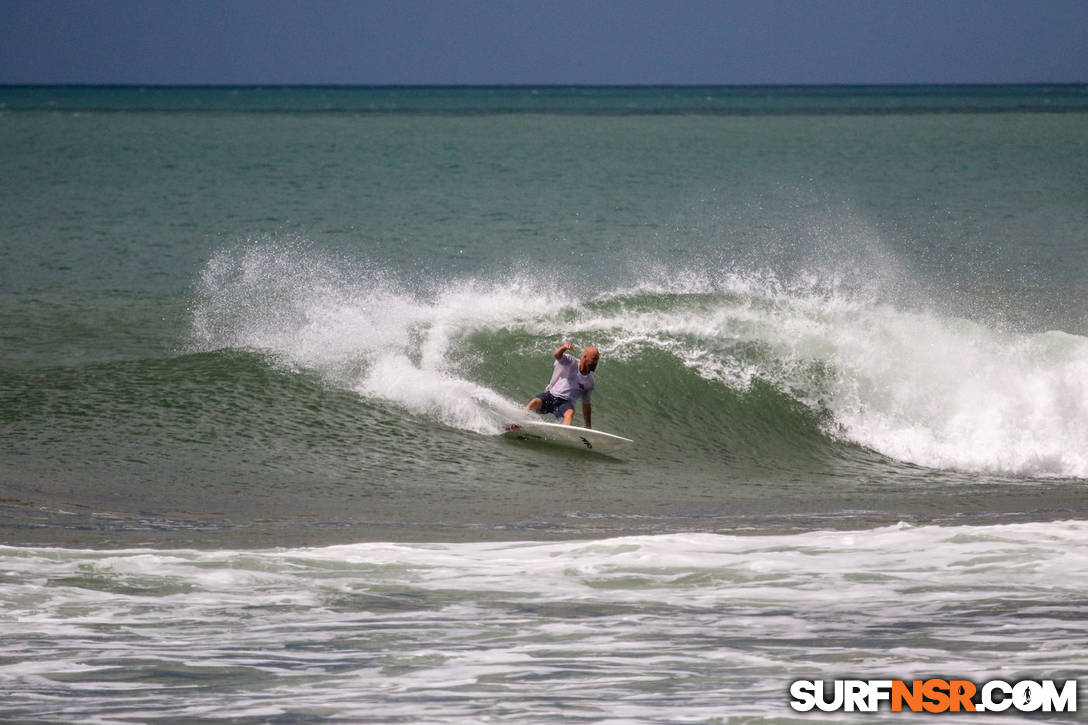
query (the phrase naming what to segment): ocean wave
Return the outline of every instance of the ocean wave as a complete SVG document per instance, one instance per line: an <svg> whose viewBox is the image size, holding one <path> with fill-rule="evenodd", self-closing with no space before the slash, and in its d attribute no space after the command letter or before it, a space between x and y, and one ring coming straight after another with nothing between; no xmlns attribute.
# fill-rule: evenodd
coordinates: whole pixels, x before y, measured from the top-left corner
<svg viewBox="0 0 1088 725"><path fill-rule="evenodd" d="M193 306L192 347L200 352L226 348L257 350L282 367L312 372L342 388L451 427L494 434L547 379L551 349L565 339L601 348L600 397L635 428L648 429L647 419L666 422L677 430L660 433L673 439L694 438L726 447L759 445L760 437L837 443L868 450L907 464L946 470L1030 477L1088 477L1088 338L1066 333L1009 331L931 309L904 307L820 273L783 279L768 270L675 270L584 294L556 294L554 283L517 275L407 283L379 270L301 245L254 243L219 252L204 270ZM722 430L692 429L691 412L701 407L699 380L711 384L723 410L708 421ZM766 424L732 439L752 419Z"/></svg>
<svg viewBox="0 0 1088 725"><path fill-rule="evenodd" d="M759 380L826 417L825 432L898 460L932 468L1013 475L1088 477L1088 458L1081 443L1088 438L1088 338L1057 331L1031 333L1006 331L931 310L910 310L807 283L791 288L772 277L764 280L728 275L718 292L679 293L670 291L615 297L582 315L583 330L612 332L608 353L627 357L644 349L664 349L703 378L718 381L733 390L748 390Z"/></svg>

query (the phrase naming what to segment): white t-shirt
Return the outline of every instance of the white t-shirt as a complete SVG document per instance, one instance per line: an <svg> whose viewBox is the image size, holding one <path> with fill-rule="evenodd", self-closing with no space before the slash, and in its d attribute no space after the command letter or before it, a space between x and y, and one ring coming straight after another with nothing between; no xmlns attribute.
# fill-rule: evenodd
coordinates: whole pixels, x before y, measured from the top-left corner
<svg viewBox="0 0 1088 725"><path fill-rule="evenodd" d="M565 353L562 357L554 363L553 375L547 389L554 396L574 401L582 398L586 404L590 403L591 393L595 386L595 380L592 374L583 375L580 371L580 360Z"/></svg>

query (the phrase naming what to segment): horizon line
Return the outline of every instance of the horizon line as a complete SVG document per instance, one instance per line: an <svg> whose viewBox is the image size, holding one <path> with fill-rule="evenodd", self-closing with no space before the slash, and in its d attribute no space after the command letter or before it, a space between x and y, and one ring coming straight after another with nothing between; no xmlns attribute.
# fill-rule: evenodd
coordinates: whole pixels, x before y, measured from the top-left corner
<svg viewBox="0 0 1088 725"><path fill-rule="evenodd" d="M1088 81L1066 82L1032 81L1004 82L947 82L821 83L289 83L140 83L118 82L0 82L0 88L106 88L217 89L274 89L297 88L346 89L558 89L574 88L595 89L635 89L684 88L759 89L852 88L930 88L935 87L956 88L1029 87L1077 87L1088 86Z"/></svg>

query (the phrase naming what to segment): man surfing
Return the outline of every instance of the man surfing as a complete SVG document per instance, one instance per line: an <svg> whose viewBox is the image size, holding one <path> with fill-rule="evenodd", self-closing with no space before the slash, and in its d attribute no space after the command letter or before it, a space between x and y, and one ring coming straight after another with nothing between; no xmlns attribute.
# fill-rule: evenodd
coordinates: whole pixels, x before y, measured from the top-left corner
<svg viewBox="0 0 1088 725"><path fill-rule="evenodd" d="M579 360L567 353L573 349L572 343L566 342L555 350L554 355L555 360L552 378L545 391L531 400L526 406L526 410L542 414L552 413L564 425L571 425L573 419L575 401L582 399L582 411L585 428L591 428L591 393L595 386L595 380L592 374L599 362L599 351L593 346L586 347Z"/></svg>

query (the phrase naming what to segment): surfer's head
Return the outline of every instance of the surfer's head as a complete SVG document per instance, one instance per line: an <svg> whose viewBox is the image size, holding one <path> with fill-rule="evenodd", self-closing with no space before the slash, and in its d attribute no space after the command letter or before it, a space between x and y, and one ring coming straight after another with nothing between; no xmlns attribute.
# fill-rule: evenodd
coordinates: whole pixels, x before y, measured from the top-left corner
<svg viewBox="0 0 1088 725"><path fill-rule="evenodd" d="M595 370L599 362L599 352L597 348L593 346L586 346L580 359L580 370L583 374L587 374Z"/></svg>

